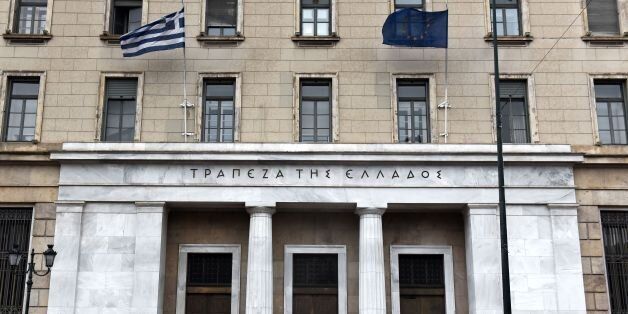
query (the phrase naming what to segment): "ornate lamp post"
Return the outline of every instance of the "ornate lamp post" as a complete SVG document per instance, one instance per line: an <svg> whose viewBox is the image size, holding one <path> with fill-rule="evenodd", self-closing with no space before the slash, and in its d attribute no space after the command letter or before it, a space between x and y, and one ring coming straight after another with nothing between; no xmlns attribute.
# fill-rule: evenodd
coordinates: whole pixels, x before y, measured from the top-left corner
<svg viewBox="0 0 628 314"><path fill-rule="evenodd" d="M50 273L52 267L56 256L57 252L53 250L53 245L49 244L47 250L43 252L44 259L47 269L44 273L40 273L35 270L34 254L34 249L31 250L30 259L26 271L28 275L28 279L26 283L27 287L27 293L25 309L25 313L28 314L29 312L30 300L31 291L33 283L33 274L40 276L45 276ZM15 244L9 255L9 262L11 266L15 267L19 265L23 255L19 253L17 247L19 246Z"/></svg>

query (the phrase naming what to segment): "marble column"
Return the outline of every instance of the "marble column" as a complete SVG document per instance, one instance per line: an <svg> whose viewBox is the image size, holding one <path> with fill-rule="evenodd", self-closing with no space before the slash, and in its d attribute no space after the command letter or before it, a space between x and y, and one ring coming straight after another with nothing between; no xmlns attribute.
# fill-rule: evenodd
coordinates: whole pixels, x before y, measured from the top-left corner
<svg viewBox="0 0 628 314"><path fill-rule="evenodd" d="M501 262L499 228L499 218L496 204L469 204L465 219L465 242L467 270L467 277L469 304L469 313L495 314L503 312L501 276Z"/></svg>
<svg viewBox="0 0 628 314"><path fill-rule="evenodd" d="M247 211L250 215L250 223L248 249L247 272L246 297L246 314L273 314L273 271L272 248L272 216L276 210L272 207L248 207Z"/></svg>
<svg viewBox="0 0 628 314"><path fill-rule="evenodd" d="M84 202L71 202L65 201L56 203L56 222L54 244L54 249L58 252L50 277L50 285L48 307L48 313L54 314L71 313L75 313L80 248L82 217L84 206Z"/></svg>
<svg viewBox="0 0 628 314"><path fill-rule="evenodd" d="M382 216L386 209L380 208L358 208L356 212L360 217L359 240L359 314L386 314L385 269L383 243Z"/></svg>
<svg viewBox="0 0 628 314"><path fill-rule="evenodd" d="M137 212L136 217L137 224L135 238L134 283L132 297L132 313L155 314L163 313L163 295L165 276L165 260L166 242L167 214L164 207L165 203L161 202L135 202Z"/></svg>

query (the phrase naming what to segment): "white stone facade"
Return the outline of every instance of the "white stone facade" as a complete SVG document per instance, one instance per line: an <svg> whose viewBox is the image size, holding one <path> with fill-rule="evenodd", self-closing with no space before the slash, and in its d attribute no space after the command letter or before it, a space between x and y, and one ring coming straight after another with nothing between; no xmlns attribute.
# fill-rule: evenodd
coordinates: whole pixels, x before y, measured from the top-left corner
<svg viewBox="0 0 628 314"><path fill-rule="evenodd" d="M435 146L388 146L334 145L335 152L327 145L239 145L158 144L68 144L51 157L62 163L55 244L60 253L52 278L49 313L87 313L110 311L117 313L161 313L162 299L165 227L169 203L204 205L234 203L244 204L248 209L250 220L247 274L242 285L246 287L246 313L273 313L272 216L286 202L308 205L339 203L357 208L359 222L359 313L387 313L386 269L382 239L382 216L404 204L422 206L445 204L464 209L465 219L468 303L469 313L501 313L500 256L493 153L490 146L464 145L438 147L438 155L433 154ZM512 303L516 313L585 313L585 307L572 167L582 156L571 153L567 146L537 146L510 146L506 147L508 216ZM387 181L366 181L354 186L347 184L347 169L352 169L351 176L364 170L376 176L381 172L391 180L393 171L403 172L404 167L419 169L418 175L437 176L435 181L391 183ZM247 176L251 168L256 185L242 186L234 178L227 184L195 181L189 169L195 167L205 176L205 165L216 171L232 168L233 163L239 165L241 176ZM287 166L292 162L301 165L302 182L290 180L300 172ZM283 177L264 180L263 170L276 175L274 171L284 169ZM398 161L393 168L385 161ZM264 168L257 170L262 160Z"/></svg>

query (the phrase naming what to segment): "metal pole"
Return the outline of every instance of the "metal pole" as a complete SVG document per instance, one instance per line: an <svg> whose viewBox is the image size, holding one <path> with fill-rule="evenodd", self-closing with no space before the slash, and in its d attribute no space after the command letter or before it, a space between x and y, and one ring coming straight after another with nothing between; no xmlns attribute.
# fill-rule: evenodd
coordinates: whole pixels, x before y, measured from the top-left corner
<svg viewBox="0 0 628 314"><path fill-rule="evenodd" d="M187 71L186 52L186 48L184 43L183 51L183 92L184 96L183 103L183 129L184 142L187 142L188 133L187 120L187 110L188 106L187 95L187 77L186 69ZM183 9L184 7L184 0L181 0L181 3ZM184 42L185 42L185 36L184 38Z"/></svg>
<svg viewBox="0 0 628 314"><path fill-rule="evenodd" d="M29 262L27 267L28 267L27 271L28 273L28 279L26 284L27 286L27 293L25 307L25 314L29 314L30 300L31 292L33 284L33 273L35 265L34 260L34 249L32 249L31 254L30 262Z"/></svg>
<svg viewBox="0 0 628 314"><path fill-rule="evenodd" d="M498 51L497 28L496 0L491 0L492 14L492 29L494 60L495 97L496 119L497 151L498 175L499 207L500 234L501 246L501 259L503 304L504 314L511 314L511 300L510 287L509 264L508 250L507 229L506 208L505 204L504 169L502 131L502 118L501 111L499 61Z"/></svg>

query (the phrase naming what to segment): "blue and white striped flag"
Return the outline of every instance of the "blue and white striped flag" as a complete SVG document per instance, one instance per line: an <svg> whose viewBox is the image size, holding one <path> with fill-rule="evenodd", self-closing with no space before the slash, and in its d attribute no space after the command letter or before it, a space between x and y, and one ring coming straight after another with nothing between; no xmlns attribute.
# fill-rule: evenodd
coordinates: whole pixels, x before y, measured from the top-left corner
<svg viewBox="0 0 628 314"><path fill-rule="evenodd" d="M124 57L134 57L155 51L168 50L185 47L184 8L177 12L169 14L156 21L150 23L139 28L120 37L121 46Z"/></svg>

